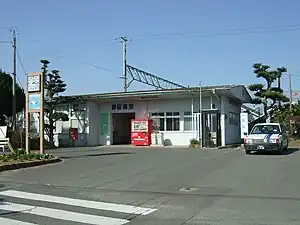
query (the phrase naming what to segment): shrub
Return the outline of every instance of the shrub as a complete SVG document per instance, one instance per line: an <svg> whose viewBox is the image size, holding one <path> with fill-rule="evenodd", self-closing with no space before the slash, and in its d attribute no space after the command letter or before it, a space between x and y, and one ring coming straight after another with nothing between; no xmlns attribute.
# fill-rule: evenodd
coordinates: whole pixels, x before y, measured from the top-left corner
<svg viewBox="0 0 300 225"><path fill-rule="evenodd" d="M22 161L20 162L31 160L43 160L52 159L54 155L46 154L33 153L27 154L23 152L25 151L21 150L17 150L16 152L8 154L0 155L0 163L1 161L5 163L5 162L14 161Z"/></svg>
<svg viewBox="0 0 300 225"><path fill-rule="evenodd" d="M200 145L200 141L195 138L194 138L190 140L190 144L193 145Z"/></svg>

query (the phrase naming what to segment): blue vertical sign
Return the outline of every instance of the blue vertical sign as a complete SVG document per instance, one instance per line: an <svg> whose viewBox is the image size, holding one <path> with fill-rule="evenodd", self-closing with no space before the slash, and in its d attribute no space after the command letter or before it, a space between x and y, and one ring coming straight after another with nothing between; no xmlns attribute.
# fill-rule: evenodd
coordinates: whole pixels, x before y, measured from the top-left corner
<svg viewBox="0 0 300 225"><path fill-rule="evenodd" d="M40 110L40 97L41 99L40 93L38 94L29 94L28 99L29 108L30 112L32 110Z"/></svg>

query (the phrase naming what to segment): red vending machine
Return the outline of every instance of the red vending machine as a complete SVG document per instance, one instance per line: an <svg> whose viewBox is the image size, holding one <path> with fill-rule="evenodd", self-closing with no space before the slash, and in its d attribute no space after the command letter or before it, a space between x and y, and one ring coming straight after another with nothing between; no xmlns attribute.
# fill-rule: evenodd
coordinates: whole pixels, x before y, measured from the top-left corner
<svg viewBox="0 0 300 225"><path fill-rule="evenodd" d="M131 144L135 146L150 146L151 144L152 123L152 120L148 119L140 120L136 119L132 119L131 124L132 122L131 133Z"/></svg>

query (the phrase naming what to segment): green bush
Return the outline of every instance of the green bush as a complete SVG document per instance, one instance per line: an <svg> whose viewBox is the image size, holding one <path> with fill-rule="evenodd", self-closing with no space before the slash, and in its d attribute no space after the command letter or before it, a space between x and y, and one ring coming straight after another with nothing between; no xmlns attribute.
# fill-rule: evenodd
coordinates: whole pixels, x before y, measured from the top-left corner
<svg viewBox="0 0 300 225"><path fill-rule="evenodd" d="M16 152L8 154L0 155L0 162L7 163L5 162L14 161L21 161L19 162L34 160L45 160L52 159L54 155L46 154L33 153L27 154L23 151L25 150L17 150Z"/></svg>
<svg viewBox="0 0 300 225"><path fill-rule="evenodd" d="M193 145L200 145L200 141L195 138L194 138L190 140L190 144Z"/></svg>

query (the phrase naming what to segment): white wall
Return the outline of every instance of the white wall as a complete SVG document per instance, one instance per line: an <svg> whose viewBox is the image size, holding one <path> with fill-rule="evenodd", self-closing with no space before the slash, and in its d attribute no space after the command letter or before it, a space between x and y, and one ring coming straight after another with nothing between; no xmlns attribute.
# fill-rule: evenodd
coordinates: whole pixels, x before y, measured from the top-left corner
<svg viewBox="0 0 300 225"><path fill-rule="evenodd" d="M100 114L99 105L94 102L90 101L88 101L87 104L87 114L86 121L88 125L87 128L86 132L87 134L87 142L89 146L94 146L100 144L98 143L99 131L99 126L100 122L99 118Z"/></svg>
<svg viewBox="0 0 300 225"><path fill-rule="evenodd" d="M225 123L225 144L232 144L239 143L240 141L240 120L241 104L236 104L226 97L221 98L224 102Z"/></svg>
<svg viewBox="0 0 300 225"><path fill-rule="evenodd" d="M79 115L72 113L72 104L66 105L59 110L70 115L70 120L65 122L59 121L56 123L55 138L55 144L71 145L70 144L68 129L76 123L80 128L79 140L76 143L77 146L82 146L86 145L90 146L99 145L106 145L112 143L112 118L111 114L115 112L135 112L136 118L145 118L148 113L163 112L180 112L180 131L163 131L164 139L173 145L189 145L189 141L194 137L191 131L184 131L184 112L191 112L191 108L192 98L187 99L148 100L135 102L127 101L100 103L92 101L88 101L87 104L80 104L79 108L86 112L81 115ZM211 104L214 104L216 109L221 109L221 135L222 145L240 142L240 123L239 116L237 124L230 123L230 113L235 113L239 114L241 110L240 106L235 106L229 103L229 98L222 96L221 101L214 96L210 97L203 97L202 102L202 110L211 109ZM108 113L108 134L102 134L100 127L101 123L100 118L101 113ZM112 104L133 104L135 109L129 110L122 110L112 111ZM199 108L199 97L194 97L194 112L198 112Z"/></svg>
<svg viewBox="0 0 300 225"><path fill-rule="evenodd" d="M145 118L148 113L163 112L180 112L180 131L163 131L164 139L171 143L173 145L189 145L189 141L193 138L192 131L184 131L184 112L191 112L191 108L192 98L189 99L179 99L157 100L151 100L131 102L132 101L124 102L126 101L115 102L111 102L99 104L99 108L101 113L105 112L109 113L113 113L112 104L123 104L125 103L130 104L134 104L134 110L119 110L114 112L135 112L136 118ZM89 133L89 136L93 136L88 138L88 144L92 145L97 138L99 145L106 145L108 138L111 144L112 142L112 120L110 115L109 120L109 131L110 129L109 137L99 135L100 131L100 123L99 114L90 114L90 120L92 120L92 126L98 124L98 132L93 132ZM214 97L206 97L202 99L202 109L211 109L211 103L215 105L215 109L220 107L220 102L217 98L213 96ZM194 98L194 112L199 111L199 98Z"/></svg>

